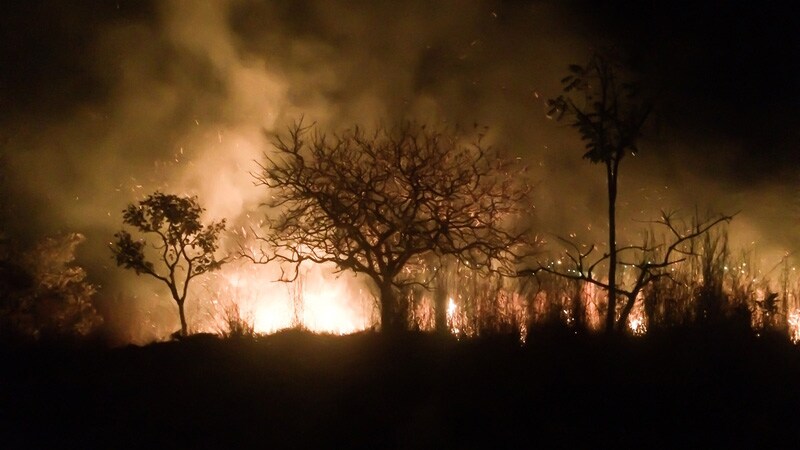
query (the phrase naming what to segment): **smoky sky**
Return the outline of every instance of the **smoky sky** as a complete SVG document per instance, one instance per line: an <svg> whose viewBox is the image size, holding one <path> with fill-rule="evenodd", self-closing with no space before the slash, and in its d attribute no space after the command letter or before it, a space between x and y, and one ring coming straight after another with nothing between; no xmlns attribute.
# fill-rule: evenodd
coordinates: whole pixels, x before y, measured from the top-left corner
<svg viewBox="0 0 800 450"><path fill-rule="evenodd" d="M235 34L242 52L275 51L276 33L290 40L316 40L334 52L337 46L361 45L377 59L388 60L397 55L380 55L383 42L405 40L421 54L407 70L414 71L414 93L425 92L446 72L463 77L484 70L459 61L458 47L472 38L490 42L502 56L519 64L519 78L531 69L559 74L563 67L532 67L529 61L513 61L516 52L525 56L524 48L541 44L529 42L541 38L541 28L551 28L552 33L581 40L585 48L573 50L578 54L608 42L624 49L647 84L657 93L659 122L672 133L736 139L753 149L736 154L729 169L756 180L794 160L788 148L796 139L800 90L794 68L798 54L798 21L789 2L641 2L612 0L608 1L526 2L457 2L403 2L389 6L376 6L369 2L286 2L278 7L267 2L232 2L225 19ZM3 125L29 119L34 121L64 119L85 105L104 105L114 93L124 55L96 54L113 27L140 26L160 34L165 12L159 2L94 0L82 2L52 1L17 2L5 8L2 19L2 113ZM202 59L185 61L193 66L194 82L205 90L223 89L223 82L204 70ZM419 26L440 28L436 30L399 29L406 15L425 19ZM186 56L166 44L150 57L167 60ZM155 77L169 77L167 66L153 71ZM336 99L337 88L333 85L326 94ZM282 57L292 53L291 45L286 45ZM354 42L353 34L366 40ZM357 22L351 35L347 30Z"/></svg>
<svg viewBox="0 0 800 450"><path fill-rule="evenodd" d="M614 46L624 55L655 105L639 156L623 161L619 219L623 231L633 232L661 209L742 211L733 222L742 243L793 252L800 243L796 230L800 212L800 175L796 158L800 124L800 89L796 69L798 57L798 21L790 6L779 2L569 1L284 1L231 0L117 1L15 1L0 13L0 143L2 147L3 218L5 233L20 242L51 233L78 231L89 237L80 258L107 298L126 290L129 282L113 265L106 245L121 224L120 211L127 204L156 189L197 194L211 216L228 218L236 226L257 215L263 192L252 187L253 160L269 149L269 136L302 117L331 129L409 119L464 126L475 123L490 126L489 140L528 166L534 193L531 224L543 232L590 238L604 225L603 171L581 159L581 145L573 129L545 118L545 99L557 95L568 64L584 62L592 50Z"/></svg>

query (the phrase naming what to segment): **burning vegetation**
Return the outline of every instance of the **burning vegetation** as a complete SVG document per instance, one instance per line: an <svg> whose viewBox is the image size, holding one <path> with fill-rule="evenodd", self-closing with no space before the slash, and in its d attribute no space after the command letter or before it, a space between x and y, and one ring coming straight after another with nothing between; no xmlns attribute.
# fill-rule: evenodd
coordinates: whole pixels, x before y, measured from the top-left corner
<svg viewBox="0 0 800 450"><path fill-rule="evenodd" d="M521 167L514 166L481 143L482 135L459 135L411 123L370 133L358 128L330 135L299 122L272 142L276 150L267 152L252 177L267 192L263 222L226 231L225 220L204 225L199 199L157 192L124 210L123 222L144 233L138 240L124 230L111 248L118 264L166 284L178 309L181 336L194 331L253 336L293 327L340 335L373 328L385 331L434 330L460 338L511 333L525 343L530 333L555 327L577 334L605 331L639 336L677 326L736 326L758 332L780 332L796 343L799 330L796 270L787 254L779 265L781 276L759 270L747 259L732 259L726 228L732 217L722 216L687 221L670 214L646 225L641 244L614 247L617 282L599 275L612 264L611 252L595 256L597 245L560 239L567 249L561 254L522 226L529 190ZM610 287L622 302L609 303ZM156 334L164 338L174 331L163 327ZM151 244L144 238L149 234L158 238ZM88 303L94 290L84 292Z"/></svg>
<svg viewBox="0 0 800 450"><path fill-rule="evenodd" d="M695 102L660 92L740 72L744 65L706 77L694 72L720 66L702 62L672 76L673 63L691 56L671 47L673 39L646 40L655 50L615 44L612 35L587 43L562 27L565 17L582 17L583 8L546 2L473 3L365 5L358 12L340 2L169 2L113 3L73 9L75 21L60 22L70 9L55 2L8 9L4 61L23 70L3 74L2 164L3 314L19 333L40 337L44 328L83 335L103 330L117 343L161 341L176 332L271 332L292 327L339 334L367 329L434 330L468 336L509 331L524 336L555 323L569 330L645 334L664 327L739 321L760 333L773 329L792 337L797 307L794 253L772 257L796 246L789 201L796 173L783 190L705 180L711 171L733 170L724 163L751 153L732 139L731 148L715 149L713 135L679 133L688 123L712 113L705 126L735 123L730 116L743 111L737 89L734 103ZM60 255L43 262L38 242L57 242L79 234L87 239L70 244L75 260ZM712 204L723 215L660 215L659 210L685 210ZM766 170L739 170L734 177L785 177ZM771 125L779 108L753 108ZM669 10L652 14L651 21L681 13ZM35 18L48 19L48 27L36 27ZM741 83L711 85L707 92ZM750 95L747 105L767 99Z"/></svg>
<svg viewBox="0 0 800 450"><path fill-rule="evenodd" d="M616 242L616 198L620 163L624 155L638 150L637 144L649 107L640 106L631 85L618 79L623 68L608 55L597 55L586 66L572 66L564 82L566 94L580 93L581 103L563 95L549 102L552 115L571 117L588 150L584 157L606 167L609 236L604 244L557 237L566 252L532 233L531 183L519 158L507 158L485 143L487 129L476 126L472 131L443 128L408 121L371 131L358 127L329 132L300 120L285 133L274 134L251 176L263 199L261 208L235 218L235 226L227 227L226 219L205 224L205 211L198 197L156 192L123 210L123 223L142 234L137 238L126 229L110 245L116 264L164 284L177 308L180 327L177 333L163 317L142 325L151 339L208 331L228 336L272 333L289 327L342 335L375 328L387 334L422 329L460 337L512 334L524 343L533 331L560 328L575 334L605 332L639 336L677 326L734 326L760 333L779 332L795 343L800 333L798 283L791 254L766 273L747 258L738 261L731 257L727 228L733 217L722 214L688 220L665 212L641 231L641 244L620 244ZM35 337L48 333L90 334L102 321L91 302L97 288L85 281L85 272L74 265L50 276L30 263L15 264L16 255L4 249L3 280L8 284L3 318L10 325L7 330ZM65 256L46 256L57 248L57 239L19 260L71 265L80 235L70 238Z"/></svg>
<svg viewBox="0 0 800 450"><path fill-rule="evenodd" d="M262 207L234 218L229 228L224 220L202 224L206 213L197 197L156 192L125 208L122 221L142 234L137 238L127 231L119 232L111 246L117 264L164 284L177 308L181 336L195 331L250 336L293 327L342 335L372 328L388 332L431 330L460 337L511 333L524 342L532 331L559 327L574 333L611 332L640 336L654 330L691 325L745 324L758 332L779 331L796 342L798 302L789 254L784 259L780 285L749 263L732 261L725 227L733 217L722 215L688 221L667 212L641 230L641 244L617 244L616 203L620 162L627 153L634 152L650 108L638 98L635 85L622 80L624 69L615 55L596 54L586 66L573 65L563 82L565 94L548 103L554 117L569 117L587 146L586 159L606 166L609 233L606 245L557 237L567 250L563 252L533 233L531 183L523 161L500 154L485 142L488 128L465 130L406 122L369 130L357 127L332 132L299 121L285 132L274 134L250 176L261 193ZM144 323L151 339L162 339L174 333L167 320Z"/></svg>
<svg viewBox="0 0 800 450"><path fill-rule="evenodd" d="M772 447L768 437L793 436L800 397L800 298L797 147L798 76L784 68L798 15L768 3L694 1L690 9L671 2L502 1L182 0L11 1L0 18L0 129L0 361L0 415L4 448L96 447L445 448L611 447L657 443L667 447Z"/></svg>

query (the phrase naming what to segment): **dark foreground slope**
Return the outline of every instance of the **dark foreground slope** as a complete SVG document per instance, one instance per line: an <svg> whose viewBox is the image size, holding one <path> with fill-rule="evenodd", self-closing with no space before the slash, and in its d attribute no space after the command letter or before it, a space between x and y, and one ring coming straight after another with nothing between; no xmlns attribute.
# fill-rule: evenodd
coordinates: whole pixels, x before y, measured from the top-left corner
<svg viewBox="0 0 800 450"><path fill-rule="evenodd" d="M287 332L254 340L223 340L202 336L183 341L109 350L42 347L4 349L0 391L3 447L106 448L234 448L238 446L268 448L458 448L654 446L686 447L696 445L762 447L795 436L800 419L800 352L789 344L764 338L685 332L636 340L615 341L565 336L533 339L523 348L510 339L455 341L421 334L390 339L370 333L343 337L318 336L300 332Z"/></svg>

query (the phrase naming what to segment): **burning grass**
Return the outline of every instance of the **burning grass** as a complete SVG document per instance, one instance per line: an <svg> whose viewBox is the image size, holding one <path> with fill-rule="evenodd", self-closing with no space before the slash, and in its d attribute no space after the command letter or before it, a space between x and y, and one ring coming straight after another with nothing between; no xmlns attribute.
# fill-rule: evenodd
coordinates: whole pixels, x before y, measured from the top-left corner
<svg viewBox="0 0 800 450"><path fill-rule="evenodd" d="M683 262L669 268L671 277L656 280L641 291L628 318L628 333L634 336L642 336L654 329L691 326L711 326L729 322L751 327L757 333L776 332L797 343L800 333L800 282L794 261L788 254L776 264L759 263L749 254L731 255L725 233L719 233L692 241L692 254ZM604 291L591 284L547 274L524 278L506 278L491 274L482 274L460 264L446 264L440 267L422 267L420 273L439 271L430 289L417 288L406 291L410 324L416 330L431 331L436 328L436 298L444 298L446 332L460 338L470 338L491 334L516 334L524 343L530 330L558 326L580 334L600 332L607 305ZM255 333L267 334L291 327L341 335L379 327L377 304L373 293L363 279L335 272L328 266L305 266L292 283L273 282L277 278L275 267L249 264L240 261L227 267L208 280L201 295L209 306L198 330L215 331L226 307L235 305L241 318L252 326ZM627 271L621 271L622 282L626 284ZM760 265L773 266L770 270L761 269Z"/></svg>
<svg viewBox="0 0 800 450"><path fill-rule="evenodd" d="M795 343L800 341L800 279L797 274L795 256L785 255L777 261L756 258L753 252L731 252L724 230L690 241L690 252L682 262L669 267L669 278L660 278L647 285L638 295L627 322L627 333L633 336L643 336L653 331L678 327L723 327L731 325L750 329L759 334L778 333ZM438 330L462 339L493 335L515 335L524 343L532 332L559 328L574 334L601 333L607 306L606 293L595 285L546 273L531 277L510 278L481 272L454 261L423 265L414 269L421 280L434 278L428 288L414 286L403 293L412 330L431 331L437 329L437 308L444 312ZM194 303L188 308L193 331L226 334L264 335L292 328L339 335L380 328L379 312L375 294L366 280L324 265L303 265L293 282L277 282L282 274L279 266L254 264L246 260L238 260L211 274L193 292ZM165 340L175 328L161 324L154 333ZM632 271L620 270L621 284L631 283Z"/></svg>

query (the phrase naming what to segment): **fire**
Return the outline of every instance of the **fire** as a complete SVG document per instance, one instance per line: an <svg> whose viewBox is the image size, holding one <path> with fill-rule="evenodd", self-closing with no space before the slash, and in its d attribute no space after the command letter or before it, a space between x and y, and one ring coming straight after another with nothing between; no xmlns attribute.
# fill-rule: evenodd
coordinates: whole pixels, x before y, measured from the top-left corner
<svg viewBox="0 0 800 450"><path fill-rule="evenodd" d="M454 316L457 306L454 301L452 297L448 299L447 314L448 320L452 320Z"/></svg>
<svg viewBox="0 0 800 450"><path fill-rule="evenodd" d="M789 313L787 320L788 326L789 337L792 342L796 344L800 341L800 310L797 309Z"/></svg>
<svg viewBox="0 0 800 450"><path fill-rule="evenodd" d="M234 304L241 313L240 319L251 323L255 332L266 334L293 327L298 327L321 333L347 334L363 330L375 323L372 298L354 277L341 274L333 274L330 268L318 266L303 267L295 282L277 282L276 269L268 265L257 265L243 262L227 266L206 284L206 289L219 305ZM213 332L214 326L208 324L207 329ZM214 315L221 316L218 309Z"/></svg>
<svg viewBox="0 0 800 450"><path fill-rule="evenodd" d="M451 296L448 300L447 309L447 321L448 327L450 331L453 335L458 336L461 334L461 329L458 322L459 322L458 318L456 315L457 310L457 306L455 302Z"/></svg>
<svg viewBox="0 0 800 450"><path fill-rule="evenodd" d="M304 306L303 325L313 331L337 334L349 334L366 329L370 325L364 316L357 313L345 304L348 299L349 292L339 284L325 284L320 289L305 291L304 296Z"/></svg>
<svg viewBox="0 0 800 450"><path fill-rule="evenodd" d="M643 317L637 317L630 317L628 322L628 326L631 331L634 335L639 336L643 335L647 332L647 328Z"/></svg>
<svg viewBox="0 0 800 450"><path fill-rule="evenodd" d="M643 298L641 294L636 299L634 306L629 315L627 324L629 329L634 336L644 336L647 332L647 321L644 313Z"/></svg>

